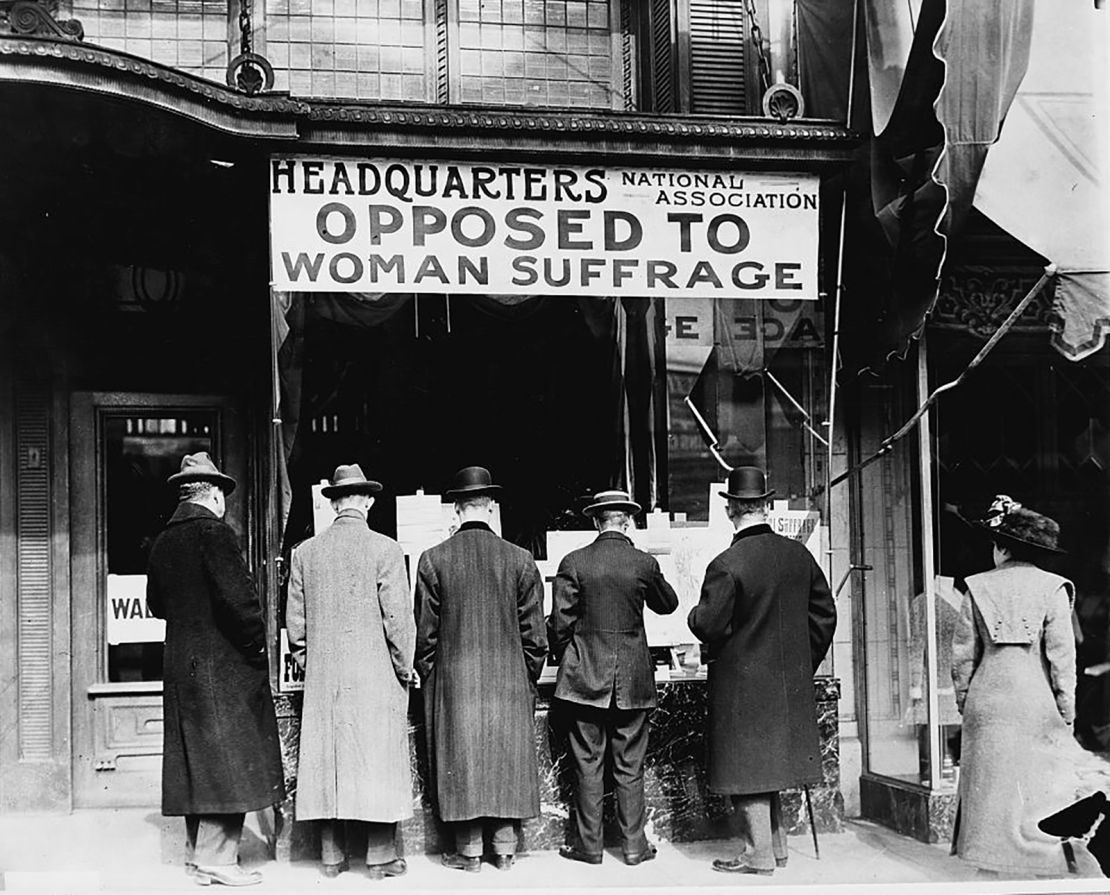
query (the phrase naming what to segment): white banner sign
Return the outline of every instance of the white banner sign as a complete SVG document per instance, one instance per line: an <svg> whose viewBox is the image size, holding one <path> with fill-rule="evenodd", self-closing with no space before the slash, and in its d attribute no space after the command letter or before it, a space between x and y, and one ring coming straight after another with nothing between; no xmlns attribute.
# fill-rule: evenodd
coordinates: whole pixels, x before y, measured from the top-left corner
<svg viewBox="0 0 1110 895"><path fill-rule="evenodd" d="M375 159L366 161L284 156L270 158L271 256L273 288L284 291L307 291L666 296L813 300L817 298L818 182L817 175L497 163L475 164L436 160Z"/></svg>
<svg viewBox="0 0 1110 895"><path fill-rule="evenodd" d="M147 575L123 575L109 574L107 578L106 597L106 638L109 645L133 643L163 642L165 638L165 621L154 616L146 605Z"/></svg>

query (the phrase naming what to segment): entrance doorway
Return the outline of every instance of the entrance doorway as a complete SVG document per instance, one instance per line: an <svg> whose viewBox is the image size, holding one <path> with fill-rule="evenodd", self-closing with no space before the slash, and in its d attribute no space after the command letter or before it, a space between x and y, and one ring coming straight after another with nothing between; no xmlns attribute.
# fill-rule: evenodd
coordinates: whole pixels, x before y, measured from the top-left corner
<svg viewBox="0 0 1110 895"><path fill-rule="evenodd" d="M73 710L73 798L75 807L153 806L159 804L162 742L162 661L165 623L148 615L145 603L145 574L148 549L176 506L176 496L166 482L187 452L208 451L219 467L241 482L246 480L245 425L231 398L130 393L74 393L71 403L70 465ZM243 499L229 501L227 520L242 539L247 516Z"/></svg>

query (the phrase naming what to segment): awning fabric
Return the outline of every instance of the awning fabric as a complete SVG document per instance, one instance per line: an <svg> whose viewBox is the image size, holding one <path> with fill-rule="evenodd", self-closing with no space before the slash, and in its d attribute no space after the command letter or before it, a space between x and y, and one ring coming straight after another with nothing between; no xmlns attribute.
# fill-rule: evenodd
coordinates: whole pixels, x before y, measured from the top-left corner
<svg viewBox="0 0 1110 895"><path fill-rule="evenodd" d="M1019 240L1058 266L1054 310L1059 318L1051 342L1068 359L1079 360L1102 348L1110 329L1110 190L1107 185L1107 157L1110 147L1107 136L1109 11L1084 2L1042 3L1038 3L1033 23L1028 71L1018 90L999 139L987 157L974 199L974 206Z"/></svg>

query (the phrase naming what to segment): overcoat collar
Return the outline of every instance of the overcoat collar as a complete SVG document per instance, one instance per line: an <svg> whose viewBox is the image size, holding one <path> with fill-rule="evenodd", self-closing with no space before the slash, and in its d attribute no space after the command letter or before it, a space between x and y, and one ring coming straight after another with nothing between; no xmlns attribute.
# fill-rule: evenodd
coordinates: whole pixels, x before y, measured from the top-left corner
<svg viewBox="0 0 1110 895"><path fill-rule="evenodd" d="M770 525L766 523L761 523L747 527L736 532L733 537L731 543L735 544L742 539L755 535L771 533Z"/></svg>
<svg viewBox="0 0 1110 895"><path fill-rule="evenodd" d="M595 541L607 540L622 541L630 545L634 542L623 533L615 530L607 530L599 533Z"/></svg>
<svg viewBox="0 0 1110 895"><path fill-rule="evenodd" d="M336 517L335 522L346 521L367 523L366 516L357 510L352 508L347 508L340 511Z"/></svg>
<svg viewBox="0 0 1110 895"><path fill-rule="evenodd" d="M468 521L461 525L458 530L460 532L464 531L477 530L493 533L492 528L486 523L479 521Z"/></svg>
<svg viewBox="0 0 1110 895"><path fill-rule="evenodd" d="M168 521L167 525L171 525L196 519L214 519L219 520L219 517L209 509L193 501L181 501Z"/></svg>

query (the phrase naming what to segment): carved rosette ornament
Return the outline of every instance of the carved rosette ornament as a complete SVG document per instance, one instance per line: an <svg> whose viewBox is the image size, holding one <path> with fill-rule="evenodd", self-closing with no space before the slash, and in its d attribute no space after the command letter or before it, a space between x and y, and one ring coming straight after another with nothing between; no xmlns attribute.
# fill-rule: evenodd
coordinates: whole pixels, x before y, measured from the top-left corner
<svg viewBox="0 0 1110 895"><path fill-rule="evenodd" d="M73 41L81 41L84 37L84 30L80 21L74 19L60 20L56 19L57 3L38 2L38 0L0 0L0 22L6 22L8 32L13 35L24 36L57 38Z"/></svg>
<svg viewBox="0 0 1110 895"><path fill-rule="evenodd" d="M762 100L762 107L765 117L777 119L781 121L795 118L804 117L805 107L804 100L799 90L791 84L785 83L778 83L770 86L764 93Z"/></svg>

